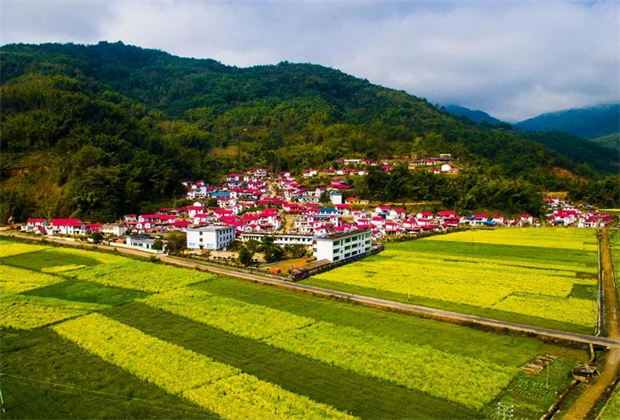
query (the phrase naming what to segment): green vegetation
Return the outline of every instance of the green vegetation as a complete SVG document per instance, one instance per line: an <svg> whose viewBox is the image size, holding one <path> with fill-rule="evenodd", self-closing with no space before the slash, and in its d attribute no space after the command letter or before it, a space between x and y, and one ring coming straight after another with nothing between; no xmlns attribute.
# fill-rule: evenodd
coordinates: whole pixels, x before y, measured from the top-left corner
<svg viewBox="0 0 620 420"><path fill-rule="evenodd" d="M615 152L615 153L619 153L620 147L620 133L614 133L594 138L591 141L599 145Z"/></svg>
<svg viewBox="0 0 620 420"><path fill-rule="evenodd" d="M0 346L2 353L0 364L2 371L2 388L6 412L1 417L9 419L39 418L52 419L88 419L105 418L126 419L145 418L170 419L218 419L216 415L178 397L167 393L156 386L140 380L129 373L91 354L46 327L28 332L16 333L6 330L2 330Z"/></svg>
<svg viewBox="0 0 620 420"><path fill-rule="evenodd" d="M135 303L107 312L108 316L139 329L148 334L205 355L213 359L236 367L265 381L276 383L288 390L365 418L372 419L406 418L427 419L452 419L456 413L462 413L469 418L475 418L475 413L462 406L380 380L358 374L292 353L272 347L254 340L242 337L162 311ZM236 284L243 284L238 280L226 279Z"/></svg>
<svg viewBox="0 0 620 420"><path fill-rule="evenodd" d="M586 138L594 138L600 136L619 132L619 127L618 122L620 118L620 104L605 104L583 108L572 109L551 113L543 114L516 124L514 125L521 130L535 131L561 130L579 136Z"/></svg>
<svg viewBox="0 0 620 420"><path fill-rule="evenodd" d="M617 388L613 393L610 398L608 404L598 418L601 420L614 420L620 417L620 388Z"/></svg>
<svg viewBox="0 0 620 420"><path fill-rule="evenodd" d="M515 401L524 417L537 417L548 407L548 393L523 391L517 368L540 354L555 354L560 358L551 379L551 389L562 389L571 363L584 357L584 352L547 345L530 338L499 334L332 301L227 278L209 277L194 271L136 261L112 255L64 248L41 250L22 244L20 253L2 259L2 267L28 274L58 277L59 282L35 284L26 276L17 276L10 281L29 285L23 293L2 291L2 320L6 317L5 296L32 304L54 301L55 308L84 310L65 321L47 316L48 327L28 326L32 331L4 328L0 333L1 366L7 418L100 418L102 414L114 418L332 418L336 417L441 419L487 417L498 401ZM46 252L61 253L60 265L31 261L28 269L5 265L5 261L27 255L47 259ZM150 278L126 275L126 265L133 264ZM108 267L111 279L103 281L92 274L94 269L102 275ZM76 264L88 255L99 264L87 266ZM97 283L70 277L88 272ZM176 288L157 294L156 289L171 287L168 278L175 280ZM534 382L545 379L524 378Z"/></svg>
<svg viewBox="0 0 620 420"><path fill-rule="evenodd" d="M159 51L102 42L91 47L71 44L7 45L0 49L2 64L2 144L3 156L0 219L3 223L12 215L17 222L31 216L76 216L109 221L124 213L153 211L182 193L181 180L202 178L214 182L224 171L263 166L273 171L319 167L346 155L372 158L416 155L421 158L443 152L454 153L467 168L461 176L444 183L419 175L414 192L398 183L398 177L389 183L396 198L429 197L468 210L489 206L508 212L527 211L537 215L541 187L554 191L565 190L578 197L618 208L617 160L606 149L583 139L542 134L530 137L503 126L496 128L453 117L422 99L376 85L318 65L284 63L246 68L229 67L213 60L182 59ZM557 177L553 170L560 167L583 178ZM443 197L450 190L471 192L456 201L453 194ZM571 153L578 149L588 153Z"/></svg>
<svg viewBox="0 0 620 420"><path fill-rule="evenodd" d="M33 295L43 297L60 298L65 300L74 301L95 303L114 306L129 302L144 297L145 293L132 290L122 289L103 286L99 284L71 279L67 279L58 283L26 292L25 295Z"/></svg>
<svg viewBox="0 0 620 420"><path fill-rule="evenodd" d="M205 292L180 290L157 295L144 300L147 304L235 334L259 340L271 345L359 373L380 378L475 408L480 408L506 386L514 372L497 365L482 363L472 358L466 358L448 354L429 346L415 346L386 338L372 335L357 329L339 326L256 305L252 305L227 298L217 297Z"/></svg>
<svg viewBox="0 0 620 420"><path fill-rule="evenodd" d="M384 252L311 278L304 283L313 285L413 303L450 310L534 325L544 326L588 333L595 324L597 307L595 300L572 295L575 285L596 286L596 245L593 231L560 229L527 229L511 230L506 229L490 231L473 230L389 245Z"/></svg>

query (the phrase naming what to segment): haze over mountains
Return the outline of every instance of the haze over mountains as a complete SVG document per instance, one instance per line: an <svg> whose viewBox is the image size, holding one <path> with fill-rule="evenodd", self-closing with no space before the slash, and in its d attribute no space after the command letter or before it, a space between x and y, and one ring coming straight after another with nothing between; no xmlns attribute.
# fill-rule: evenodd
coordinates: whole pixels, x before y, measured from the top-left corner
<svg viewBox="0 0 620 420"><path fill-rule="evenodd" d="M615 138L620 131L620 104L602 104L590 107L572 109L543 114L517 123L512 124L513 128L523 131L563 131L572 135L590 139L596 139L600 137ZM466 117L475 122L485 122L495 126L504 123L481 110L474 110L457 105L448 105L444 108L452 114Z"/></svg>
<svg viewBox="0 0 620 420"><path fill-rule="evenodd" d="M545 131L558 130L567 132L574 135L590 139L614 133L620 132L620 104L604 104L591 107L548 113L514 124L515 128L525 131Z"/></svg>
<svg viewBox="0 0 620 420"><path fill-rule="evenodd" d="M273 171L288 170L297 172L348 156L371 158L452 153L465 165L459 180L449 181L434 177L405 182L394 180L394 198L437 199L452 207L474 208L505 205L508 212L539 208L531 193L542 188L571 190L578 194L590 193L592 201L615 196L606 191L605 175L618 173L618 160L604 148L586 140L562 133L532 134L480 125L454 116L413 95L369 83L336 70L316 65L287 63L243 68L227 66L214 60L181 58L159 51L105 42L88 46L71 44L7 45L0 49L2 65L2 213L90 215L112 220L118 213L142 210L175 196L183 179L215 180L227 171L263 166ZM558 177L558 168L577 180ZM467 195L479 183L476 195ZM585 182L601 182L594 187Z"/></svg>

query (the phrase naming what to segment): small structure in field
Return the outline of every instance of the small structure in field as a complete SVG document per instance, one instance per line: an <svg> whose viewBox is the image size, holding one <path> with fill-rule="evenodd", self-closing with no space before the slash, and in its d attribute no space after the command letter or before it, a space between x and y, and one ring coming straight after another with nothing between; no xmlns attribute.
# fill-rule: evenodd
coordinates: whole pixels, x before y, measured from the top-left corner
<svg viewBox="0 0 620 420"><path fill-rule="evenodd" d="M599 374L596 367L585 364L577 364L573 369L572 373L574 379L583 382L587 382L592 379Z"/></svg>
<svg viewBox="0 0 620 420"><path fill-rule="evenodd" d="M541 372L550 364L557 359L555 356L549 355L539 356L525 365L520 368L520 371L526 374L531 375L537 375Z"/></svg>

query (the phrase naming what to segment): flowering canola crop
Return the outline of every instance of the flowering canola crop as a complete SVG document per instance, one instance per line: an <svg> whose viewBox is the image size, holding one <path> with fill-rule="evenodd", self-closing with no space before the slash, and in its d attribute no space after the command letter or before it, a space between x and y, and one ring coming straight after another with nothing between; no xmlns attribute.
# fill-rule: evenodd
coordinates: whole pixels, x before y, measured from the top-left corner
<svg viewBox="0 0 620 420"><path fill-rule="evenodd" d="M513 369L481 360L443 352L428 346L422 346L401 342L348 327L342 327L277 310L222 297L217 297L202 291L177 290L143 299L147 304L235 334L260 340L270 345L334 365L363 375L376 377L441 398L460 403L471 408L480 408L490 401L508 384L515 373Z"/></svg>
<svg viewBox="0 0 620 420"><path fill-rule="evenodd" d="M103 359L128 371L140 378L156 385L173 394L179 394L201 406L210 410L224 418L233 420L245 418L262 419L279 419L283 418L298 419L354 419L354 417L323 404L285 390L278 386L246 374L234 367L213 360L207 357L143 333L138 330L99 314L91 314L86 316L59 324L53 327L56 332Z"/></svg>

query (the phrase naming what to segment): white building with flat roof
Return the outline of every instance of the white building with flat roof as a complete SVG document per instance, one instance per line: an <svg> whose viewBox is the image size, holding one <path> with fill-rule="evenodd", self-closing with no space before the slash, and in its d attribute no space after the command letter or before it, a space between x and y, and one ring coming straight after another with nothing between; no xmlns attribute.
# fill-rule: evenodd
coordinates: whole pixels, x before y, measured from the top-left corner
<svg viewBox="0 0 620 420"><path fill-rule="evenodd" d="M370 230L357 230L345 233L341 233L315 238L314 255L319 261L325 259L334 262L345 260L349 258L364 254L370 251L372 246L371 234Z"/></svg>
<svg viewBox="0 0 620 420"><path fill-rule="evenodd" d="M187 228L187 249L202 249L217 250L228 247L235 238L235 230L234 226L225 226L213 225L196 228Z"/></svg>
<svg viewBox="0 0 620 420"><path fill-rule="evenodd" d="M278 245L291 245L298 244L307 246L312 248L314 241L315 237L311 235L291 234L270 234L272 235L261 233L242 233L241 236L241 241L246 242L250 240L255 240L261 242L263 237L270 236L274 238L274 243Z"/></svg>

